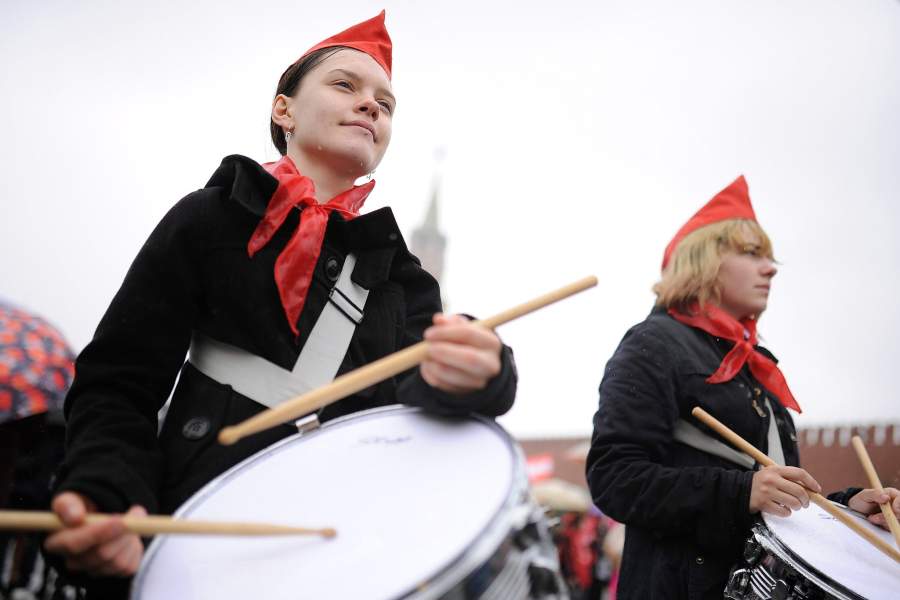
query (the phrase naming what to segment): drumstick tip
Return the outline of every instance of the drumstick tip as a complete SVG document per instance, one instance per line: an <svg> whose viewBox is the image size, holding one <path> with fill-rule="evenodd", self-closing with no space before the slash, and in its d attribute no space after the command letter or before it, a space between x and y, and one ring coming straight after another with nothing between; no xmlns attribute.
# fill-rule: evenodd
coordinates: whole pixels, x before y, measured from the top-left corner
<svg viewBox="0 0 900 600"><path fill-rule="evenodd" d="M325 528L320 531L323 538L332 539L337 536L337 531L333 528Z"/></svg>
<svg viewBox="0 0 900 600"><path fill-rule="evenodd" d="M219 433L218 440L220 444L228 446L232 445L241 439L241 435L237 432L234 426L224 427Z"/></svg>

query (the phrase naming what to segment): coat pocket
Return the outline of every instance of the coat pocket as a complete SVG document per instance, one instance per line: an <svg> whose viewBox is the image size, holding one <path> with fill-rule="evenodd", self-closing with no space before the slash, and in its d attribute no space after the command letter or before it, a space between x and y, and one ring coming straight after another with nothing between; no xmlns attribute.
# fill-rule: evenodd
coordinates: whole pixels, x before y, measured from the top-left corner
<svg viewBox="0 0 900 600"><path fill-rule="evenodd" d="M218 443L217 435L224 426L237 424L261 412L265 407L237 393L228 385L218 383L187 363L184 367L160 436L160 444L164 460L164 473L160 499L161 512L171 513L205 485L236 464L289 435L297 433L297 429L287 425L280 425L253 435L229 446Z"/></svg>
<svg viewBox="0 0 900 600"><path fill-rule="evenodd" d="M216 437L223 424L231 391L230 386L220 384L202 374L189 362L183 368L159 437L164 463L161 496L161 508L168 513L213 475L205 469L198 469L197 464L201 456L208 455L217 445Z"/></svg>
<svg viewBox="0 0 900 600"><path fill-rule="evenodd" d="M703 553L691 552L689 548L688 550L689 564L688 599L693 600L709 600L722 598L730 569L735 561L731 556L718 556L713 553Z"/></svg>

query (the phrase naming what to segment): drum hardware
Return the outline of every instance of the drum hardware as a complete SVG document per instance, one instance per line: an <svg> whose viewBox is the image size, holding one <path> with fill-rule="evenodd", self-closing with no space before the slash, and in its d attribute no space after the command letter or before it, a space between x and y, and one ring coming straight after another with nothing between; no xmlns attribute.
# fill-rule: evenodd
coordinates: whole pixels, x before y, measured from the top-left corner
<svg viewBox="0 0 900 600"><path fill-rule="evenodd" d="M745 561L751 566L755 566L763 555L764 551L761 545L752 538L745 544L743 556Z"/></svg>
<svg viewBox="0 0 900 600"><path fill-rule="evenodd" d="M149 546L132 585L132 600L259 597L274 600L305 598L367 598L387 600L567 600L568 594L559 571L558 556L541 508L531 500L522 451L494 420L475 416L463 418L439 417L413 407L384 407L348 415L275 443L222 474L194 495L176 513L177 518L259 518L260 514L281 521L326 519L341 531L333 540L222 539L211 545L198 538L159 536Z"/></svg>
<svg viewBox="0 0 900 600"><path fill-rule="evenodd" d="M724 594L728 600L767 600L772 599L797 600L858 600L864 598L871 600L893 598L892 591L900 588L900 574L888 559L842 528L840 524L814 505L787 518L777 517L765 514L753 525L743 553L744 559L730 574ZM828 539L828 544L816 543L818 538ZM888 532L879 532L884 538Z"/></svg>
<svg viewBox="0 0 900 600"><path fill-rule="evenodd" d="M294 425L301 434L316 430L320 427L320 423L318 419L318 413L312 413L294 421Z"/></svg>

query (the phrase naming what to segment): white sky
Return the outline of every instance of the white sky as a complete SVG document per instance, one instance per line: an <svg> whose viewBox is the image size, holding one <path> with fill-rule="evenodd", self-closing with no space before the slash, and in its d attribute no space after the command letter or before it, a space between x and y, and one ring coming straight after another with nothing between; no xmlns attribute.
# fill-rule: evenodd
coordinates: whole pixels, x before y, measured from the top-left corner
<svg viewBox="0 0 900 600"><path fill-rule="evenodd" d="M648 313L663 247L685 219L740 172L747 176L758 217L773 239L781 267L761 329L805 411L799 425L900 421L893 371L900 363L898 311L900 148L900 3L896 0L756 0L556 2L369 2L121 1L5 0L0 6L0 163L3 175L0 295L37 311L58 325L76 349L84 347L139 247L160 217L179 198L204 184L223 156L238 152L263 161L276 157L268 138L269 103L281 71L311 44L385 8L394 45L394 85L399 101L392 146L376 175L378 185L367 208L390 204L407 234L425 215L435 147L446 146L440 223L449 236L445 290L453 309L485 316L593 272L602 281L597 289L500 329L516 352L521 376L518 404L501 422L519 436L589 435L602 369L626 329Z"/></svg>

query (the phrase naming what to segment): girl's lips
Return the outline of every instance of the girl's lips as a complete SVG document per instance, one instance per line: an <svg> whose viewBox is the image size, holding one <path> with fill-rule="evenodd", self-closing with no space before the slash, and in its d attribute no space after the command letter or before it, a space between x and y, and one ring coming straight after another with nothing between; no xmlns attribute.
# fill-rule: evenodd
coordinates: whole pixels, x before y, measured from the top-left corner
<svg viewBox="0 0 900 600"><path fill-rule="evenodd" d="M343 124L349 126L354 126L362 128L368 131L372 136L373 140L375 140L375 132L374 128L371 124L364 121L354 121Z"/></svg>

